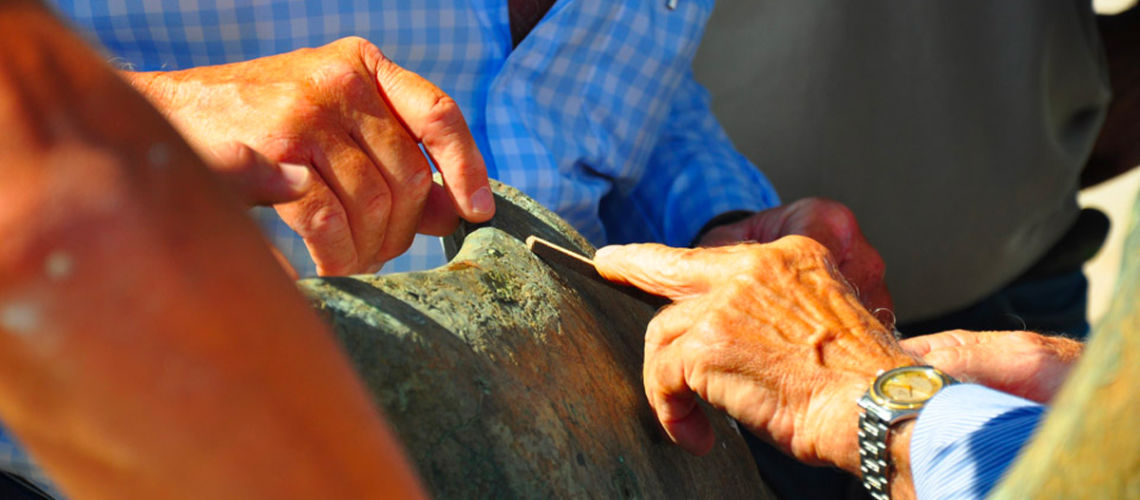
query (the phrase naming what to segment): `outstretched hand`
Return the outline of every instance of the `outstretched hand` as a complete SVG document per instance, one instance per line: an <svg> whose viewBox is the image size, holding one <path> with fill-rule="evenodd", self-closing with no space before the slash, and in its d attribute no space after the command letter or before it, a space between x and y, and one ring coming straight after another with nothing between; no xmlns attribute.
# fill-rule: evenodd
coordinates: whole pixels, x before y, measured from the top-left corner
<svg viewBox="0 0 1140 500"><path fill-rule="evenodd" d="M710 424L697 403L698 397L722 409L760 436L765 436L803 462L833 464L855 472L859 458L855 441L858 409L855 403L879 370L916 363L900 349L889 331L865 310L852 290L841 277L826 248L810 238L790 235L769 244L746 244L704 249L676 249L652 244L602 247L594 260L602 276L675 300L654 318L646 331L643 375L647 399L670 438L692 453L706 453L715 441Z"/></svg>
<svg viewBox="0 0 1140 500"><path fill-rule="evenodd" d="M446 236L459 224L457 215L477 223L493 216L494 204L482 158L456 102L431 83L388 60L376 46L363 39L350 37L319 47L237 63L167 72L125 74L177 127L203 153L237 142L278 163L307 166L313 178L298 201L277 206L279 216L304 239L321 275L371 272L408 249L416 232ZM434 184L425 150L444 177L444 186Z"/></svg>

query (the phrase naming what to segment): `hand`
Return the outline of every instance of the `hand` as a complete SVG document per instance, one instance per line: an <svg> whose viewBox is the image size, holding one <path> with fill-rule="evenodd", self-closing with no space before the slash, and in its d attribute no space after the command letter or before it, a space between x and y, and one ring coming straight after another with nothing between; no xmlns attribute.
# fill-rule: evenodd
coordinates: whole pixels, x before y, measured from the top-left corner
<svg viewBox="0 0 1140 500"><path fill-rule="evenodd" d="M161 117L37 2L0 2L0 141L0 341L0 417L70 498L334 498L413 497L422 494L414 475L331 334L272 259L238 203Z"/></svg>
<svg viewBox="0 0 1140 500"><path fill-rule="evenodd" d="M129 80L172 120L180 131L202 152L233 141L245 144L274 161L311 167L315 181L299 201L277 206L278 214L304 239L321 275L373 272L409 247L416 232L447 235L458 225L456 213L476 223L491 218L494 208L483 161L456 103L432 84L386 59L377 47L361 38L346 38L327 45L239 63L169 72L127 74ZM422 144L444 177L446 187L432 183L430 167L418 144Z"/></svg>
<svg viewBox="0 0 1140 500"><path fill-rule="evenodd" d="M925 362L958 379L977 383L1021 397L1046 404L1055 396L1083 351L1083 344L1075 340L1023 331L978 332L957 330L911 338L901 341L902 348L912 355L923 358Z"/></svg>
<svg viewBox="0 0 1140 500"><path fill-rule="evenodd" d="M884 281L885 266L881 257L864 237L852 212L841 203L820 198L806 198L790 204L763 211L741 221L716 227L707 232L698 243L702 247L718 246L751 241L762 243L770 242L787 235L802 235L816 240L829 250L841 273L855 289L862 303L889 327L893 328L893 303Z"/></svg>
<svg viewBox="0 0 1140 500"><path fill-rule="evenodd" d="M807 463L829 463L853 472L858 470L856 431L859 409L855 403L880 370L914 364L915 360L900 350L892 335L861 306L852 289L841 279L826 248L813 240L798 236L788 236L768 244L745 244L707 249L674 249L658 245L607 246L598 251L594 260L602 276L675 300L652 320L646 332L643 376L648 399L669 437L690 452L707 453L714 441L712 429L697 403L697 396L724 410L754 432L769 439L796 458Z"/></svg>

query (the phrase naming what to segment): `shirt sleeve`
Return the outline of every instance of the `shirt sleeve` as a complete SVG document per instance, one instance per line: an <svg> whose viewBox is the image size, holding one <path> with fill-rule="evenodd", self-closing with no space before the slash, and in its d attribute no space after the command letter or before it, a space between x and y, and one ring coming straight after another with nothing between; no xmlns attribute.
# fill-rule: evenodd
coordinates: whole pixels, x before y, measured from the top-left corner
<svg viewBox="0 0 1140 500"><path fill-rule="evenodd" d="M735 210L763 210L779 204L779 198L765 175L735 149L709 107L709 94L694 79L691 71L687 71L676 92L670 111L658 140L649 158L645 173L627 196L629 206L618 211L617 216L629 217L631 212L638 213L651 227L640 228L630 224L607 224L607 236L611 243L624 243L636 241L659 241L672 246L688 246L703 225L716 215Z"/></svg>
<svg viewBox="0 0 1140 500"><path fill-rule="evenodd" d="M1002 476L1032 434L1045 412L1045 406L975 384L957 384L940 391L926 406L917 420L910 443L911 467L917 498L921 500L942 499L983 499Z"/></svg>

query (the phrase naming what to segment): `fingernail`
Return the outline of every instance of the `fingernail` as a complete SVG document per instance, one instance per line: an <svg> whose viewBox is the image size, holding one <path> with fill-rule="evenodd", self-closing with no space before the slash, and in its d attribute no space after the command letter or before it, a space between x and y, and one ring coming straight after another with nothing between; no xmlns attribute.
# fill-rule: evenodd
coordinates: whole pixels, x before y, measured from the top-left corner
<svg viewBox="0 0 1140 500"><path fill-rule="evenodd" d="M470 198L471 207L474 212L478 214L488 214L494 212L494 200L490 188L485 186L476 191Z"/></svg>
<svg viewBox="0 0 1140 500"><path fill-rule="evenodd" d="M311 173L309 168L303 165L288 163L280 163L279 166L283 177L290 188L299 191L303 190L308 184L311 178Z"/></svg>
<svg viewBox="0 0 1140 500"><path fill-rule="evenodd" d="M600 248L596 251L594 259L603 258L606 256L611 254L616 251L616 246L611 245Z"/></svg>

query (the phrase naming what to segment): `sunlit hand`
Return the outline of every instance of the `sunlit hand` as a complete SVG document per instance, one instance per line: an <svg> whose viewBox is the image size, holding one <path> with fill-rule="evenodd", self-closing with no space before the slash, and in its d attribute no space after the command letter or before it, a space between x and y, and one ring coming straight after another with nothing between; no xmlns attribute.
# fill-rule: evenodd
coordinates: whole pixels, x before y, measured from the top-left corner
<svg viewBox="0 0 1140 500"><path fill-rule="evenodd" d="M855 289L862 303L875 314L878 319L893 327L893 304L884 281L885 265L880 255L864 237L852 212L841 203L820 198L806 198L790 204L759 212L744 220L716 227L708 231L697 244L701 246L718 246L750 241L764 243L789 235L802 235L816 240L829 250L841 273Z"/></svg>
<svg viewBox="0 0 1140 500"><path fill-rule="evenodd" d="M758 435L766 437L801 461L830 464L857 471L856 424L859 412L855 402L880 370L916 363L914 359L902 352L891 334L866 311L839 273L824 246L806 237L788 236L768 244L747 244L705 249L675 249L657 245L610 246L598 251L595 262L601 275L675 300L652 320L646 333L643 375L647 397L669 437L686 449L697 454L707 452L715 439L708 420L696 403L699 397L724 410Z"/></svg>
<svg viewBox="0 0 1140 500"><path fill-rule="evenodd" d="M247 145L272 161L311 167L314 181L299 201L277 206L280 215L305 241L321 275L369 272L408 249L416 232L438 235L450 234L458 222L457 214L476 223L491 218L494 208L484 163L455 101L427 81L387 60L377 47L361 38L346 38L327 45L239 63L167 72L125 74L135 87L144 93L201 152L234 142ZM432 182L429 164L420 148L421 143L443 175L445 187Z"/></svg>
<svg viewBox="0 0 1140 500"><path fill-rule="evenodd" d="M911 338L901 341L902 348L914 356L921 357L927 363L958 379L978 383L1005 392L1038 402L1047 403L1055 396L1083 351L1083 343L1067 338L1042 335L1025 331L1005 331L983 332L957 330Z"/></svg>

